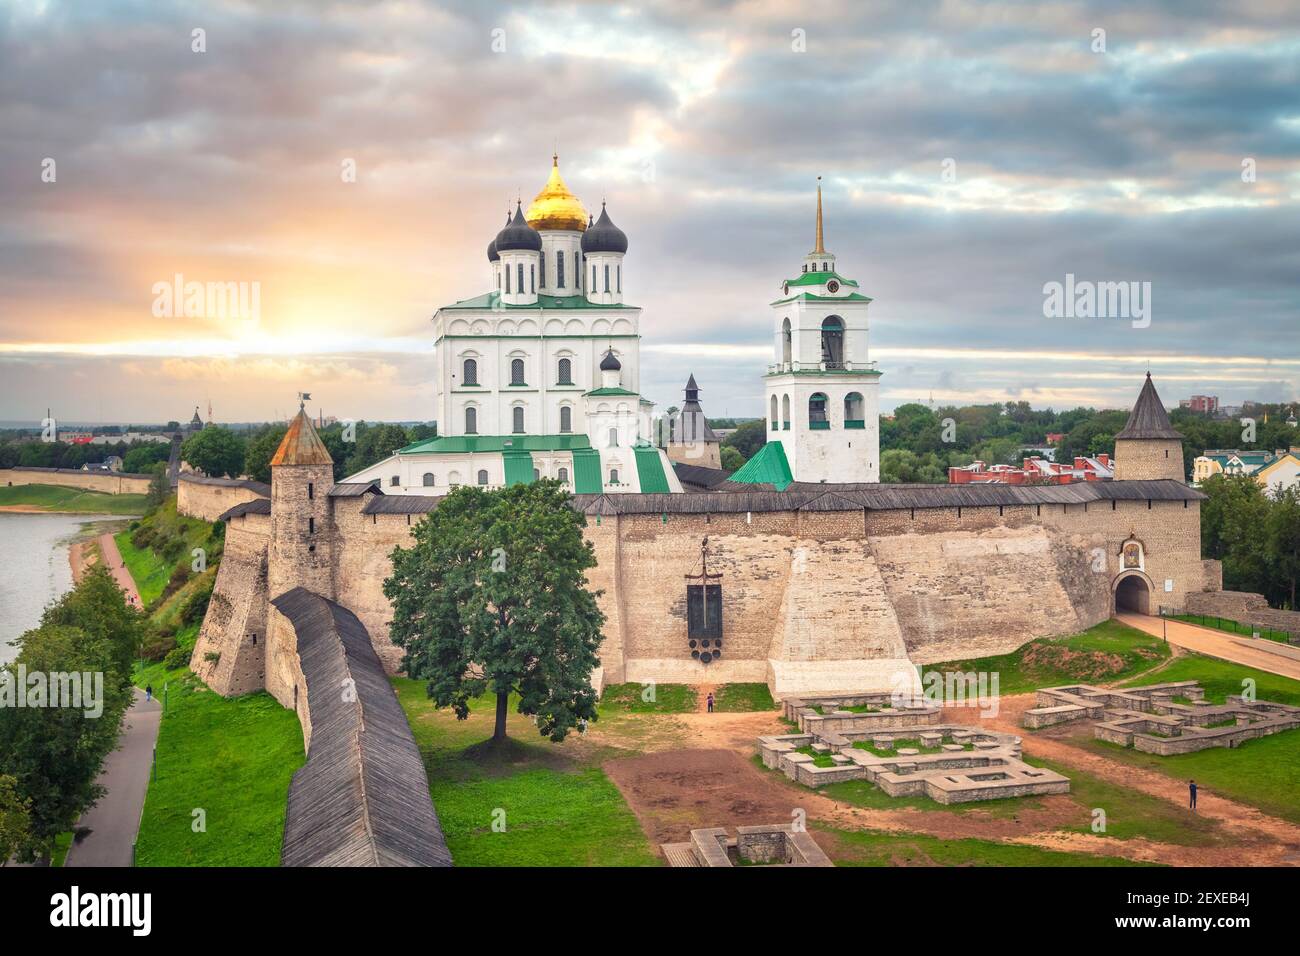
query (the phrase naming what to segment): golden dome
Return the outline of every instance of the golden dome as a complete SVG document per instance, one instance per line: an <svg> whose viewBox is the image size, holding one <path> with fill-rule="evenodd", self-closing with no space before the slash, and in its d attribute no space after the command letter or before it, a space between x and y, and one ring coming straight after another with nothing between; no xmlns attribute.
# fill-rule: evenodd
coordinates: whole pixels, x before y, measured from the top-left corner
<svg viewBox="0 0 1300 956"><path fill-rule="evenodd" d="M537 230L560 230L585 231L588 221L588 214L579 199L571 193L561 177L558 168L558 156L555 156L548 181L532 202L525 215L526 221Z"/></svg>

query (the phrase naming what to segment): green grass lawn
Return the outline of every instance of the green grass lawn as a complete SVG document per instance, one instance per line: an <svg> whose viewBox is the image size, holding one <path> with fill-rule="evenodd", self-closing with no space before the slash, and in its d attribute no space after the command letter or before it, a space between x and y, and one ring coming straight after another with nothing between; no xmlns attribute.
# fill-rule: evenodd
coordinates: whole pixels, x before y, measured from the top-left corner
<svg viewBox="0 0 1300 956"><path fill-rule="evenodd" d="M431 795L456 866L653 866L661 863L616 787L599 768L599 760L609 754L573 744L554 745L539 737L531 720L512 712L508 726L511 739L501 748L484 744L492 729L494 700L488 696L472 702L469 720L459 722L450 711L438 711L426 697L424 682L399 677L392 680L423 756L429 776Z"/></svg>
<svg viewBox="0 0 1300 956"><path fill-rule="evenodd" d="M819 840L820 844L834 854L838 866L900 866L904 865L1054 867L1061 866L1139 866L1143 864L1115 857L1055 851L1029 846L977 839L946 839L920 834L901 834L870 831L845 831L815 825L814 839L822 832L831 836L830 840Z"/></svg>
<svg viewBox="0 0 1300 956"><path fill-rule="evenodd" d="M1287 643L1290 636L1287 632L1244 624L1224 618L1210 617L1199 615L1188 615L1171 615L1172 619L1212 629L1249 637L1258 634L1260 638Z"/></svg>
<svg viewBox="0 0 1300 956"><path fill-rule="evenodd" d="M31 484L0 487L0 506L27 505L46 511L57 512L123 515L139 515L145 512L145 496L141 494L125 494L117 495L56 485Z"/></svg>
<svg viewBox="0 0 1300 956"><path fill-rule="evenodd" d="M176 510L176 502L174 497L148 516L113 537L124 562L136 585L144 605L147 609L163 592L174 569L179 565L190 566L193 560L192 549L201 547L209 552L209 560L214 574L219 545L213 538L213 524L179 515ZM169 558L152 546L137 548L131 540L139 526L147 527L153 534L155 540L175 543L175 557Z"/></svg>
<svg viewBox="0 0 1300 956"><path fill-rule="evenodd" d="M279 864L289 782L305 759L301 729L296 716L264 691L230 699L215 694L184 668L165 674L159 664L137 674L136 684L152 683L160 700L166 680L167 711L162 719L157 745L157 778L150 783L138 837L137 866L274 866ZM194 810L205 811L207 832L193 832Z"/></svg>
<svg viewBox="0 0 1300 956"><path fill-rule="evenodd" d="M715 712L746 712L776 710L778 706L771 696L767 683L731 683L722 685L715 691Z"/></svg>
<svg viewBox="0 0 1300 956"><path fill-rule="evenodd" d="M1004 694L1025 693L1039 688L1074 683L1110 683L1152 668L1170 656L1170 650L1163 640L1109 619L1086 631L1069 637L1035 640L1006 655L927 665L924 671L953 672L979 672L999 675L999 693Z"/></svg>
<svg viewBox="0 0 1300 956"><path fill-rule="evenodd" d="M672 713L693 712L699 709L696 689L690 685L676 684L658 684L625 683L605 686L599 705L601 710L640 713ZM652 700L644 699L648 694Z"/></svg>
<svg viewBox="0 0 1300 956"><path fill-rule="evenodd" d="M134 580L144 606L148 606L160 596L166 585L173 567L150 549L136 549L132 544L130 531L122 531L114 536L116 543L124 564Z"/></svg>

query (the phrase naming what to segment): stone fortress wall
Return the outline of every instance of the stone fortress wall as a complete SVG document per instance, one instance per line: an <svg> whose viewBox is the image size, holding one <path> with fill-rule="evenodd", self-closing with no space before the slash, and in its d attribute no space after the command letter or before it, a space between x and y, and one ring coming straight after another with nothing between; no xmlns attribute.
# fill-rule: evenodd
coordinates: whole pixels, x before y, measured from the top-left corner
<svg viewBox="0 0 1300 956"><path fill-rule="evenodd" d="M915 665L1007 653L1034 638L1078 632L1111 616L1118 577L1139 574L1149 585L1152 604L1181 609L1192 594L1221 587L1218 563L1200 560L1199 500L1121 499L1083 503L947 508L738 510L740 495L721 495L736 502L721 513L587 514L587 532L599 564L588 574L607 619L599 682L698 682L766 681L776 695L887 687L898 671ZM387 670L397 671L402 653L388 638L390 609L382 590L393 548L408 543L413 528L437 499L411 504L414 514L374 509L381 496L329 498L317 487L310 509L319 512L318 550L291 558L311 570L315 590L348 608L364 623ZM227 554L237 556L228 575L224 562L216 588L235 608L226 624L211 614L194 657L199 668L206 652L222 655L209 683L223 693L236 693L236 681L223 679L226 654L267 618L261 554L271 552L271 517L248 513L228 521ZM724 636L722 657L706 666L690 658L686 637L685 575L698 571L702 538L708 537L710 571L722 573ZM297 678L287 632L280 667L267 668L267 687L289 707ZM1120 570L1122 546L1135 537L1144 547L1143 569ZM249 648L230 672L247 673Z"/></svg>
<svg viewBox="0 0 1300 956"><path fill-rule="evenodd" d="M113 494L146 494L152 479L150 475L104 472L92 472L75 469L65 469L30 467L16 467L11 469L0 469L0 485L51 484Z"/></svg>
<svg viewBox="0 0 1300 956"><path fill-rule="evenodd" d="M180 513L206 521L214 521L237 504L270 497L270 485L247 480L207 478L192 472L182 472L179 476L177 487L177 508Z"/></svg>

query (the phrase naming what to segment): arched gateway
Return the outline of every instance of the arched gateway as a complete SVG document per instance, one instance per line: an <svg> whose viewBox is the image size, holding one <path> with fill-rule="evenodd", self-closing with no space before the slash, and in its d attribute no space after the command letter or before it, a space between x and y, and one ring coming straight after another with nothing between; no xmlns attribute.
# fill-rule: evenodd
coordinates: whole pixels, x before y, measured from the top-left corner
<svg viewBox="0 0 1300 956"><path fill-rule="evenodd" d="M1131 572L1118 578L1114 588L1114 606L1116 612L1126 611L1132 613L1151 614L1151 605L1150 601L1151 589L1145 575L1140 572Z"/></svg>

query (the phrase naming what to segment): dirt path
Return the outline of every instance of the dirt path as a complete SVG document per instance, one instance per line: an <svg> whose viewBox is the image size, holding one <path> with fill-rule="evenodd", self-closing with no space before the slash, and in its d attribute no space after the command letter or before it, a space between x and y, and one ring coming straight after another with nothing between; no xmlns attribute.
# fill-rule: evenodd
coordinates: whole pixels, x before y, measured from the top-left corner
<svg viewBox="0 0 1300 956"><path fill-rule="evenodd" d="M103 533L98 539L100 553L105 565L111 572L133 606L142 609L142 602L135 584L129 572L123 562L112 533Z"/></svg>
<svg viewBox="0 0 1300 956"><path fill-rule="evenodd" d="M1121 613L1116 616L1122 623L1155 636L1166 636L1171 645L1290 678L1300 680L1300 648L1274 641L1235 635L1179 621L1128 613Z"/></svg>

